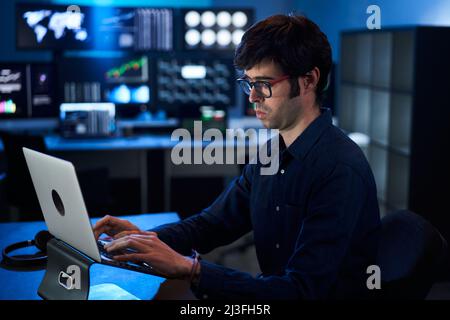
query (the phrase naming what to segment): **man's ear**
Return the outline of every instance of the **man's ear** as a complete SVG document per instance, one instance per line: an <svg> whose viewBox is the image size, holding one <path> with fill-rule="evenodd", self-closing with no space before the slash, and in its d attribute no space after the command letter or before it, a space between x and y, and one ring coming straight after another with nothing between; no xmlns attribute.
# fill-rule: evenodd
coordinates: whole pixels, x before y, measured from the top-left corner
<svg viewBox="0 0 450 320"><path fill-rule="evenodd" d="M320 74L320 70L316 67L315 67L305 75L301 77L297 78L299 79L299 85L302 89L302 91L306 93L312 90L313 91L315 92L321 75Z"/></svg>

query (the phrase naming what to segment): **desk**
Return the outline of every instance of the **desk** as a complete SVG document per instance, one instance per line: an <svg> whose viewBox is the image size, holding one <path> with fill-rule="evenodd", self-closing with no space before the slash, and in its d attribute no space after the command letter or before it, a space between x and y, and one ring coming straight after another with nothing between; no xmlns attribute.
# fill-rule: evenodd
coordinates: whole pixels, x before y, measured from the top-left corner
<svg viewBox="0 0 450 320"><path fill-rule="evenodd" d="M149 171L149 151L156 150L166 150L172 148L177 142L171 140L169 135L147 135L127 137L120 137L97 139L67 139L59 136L52 135L44 137L47 149L56 155L73 162L77 169L89 169L89 164L100 165L110 168L114 168L111 172L119 177L126 177L132 175L139 177L140 187L140 212L148 212L150 206L148 201L149 197L149 174L153 174Z"/></svg>
<svg viewBox="0 0 450 320"><path fill-rule="evenodd" d="M73 162L77 170L89 169L93 166L103 166L107 168L114 168L110 171L117 177L138 177L140 185L140 212L148 212L150 207L148 202L149 196L149 174L148 170L149 164L149 151L156 150L166 150L171 148L176 145L177 141L171 141L170 135L144 135L128 137L124 137L79 139L68 139L55 135L48 135L44 137L46 146L50 153L67 160ZM0 140L0 152L3 152L3 144Z"/></svg>
<svg viewBox="0 0 450 320"><path fill-rule="evenodd" d="M208 145L211 147L223 145L216 142L198 141L194 143L187 141L180 142L171 140L171 135L139 135L135 136L93 139L68 139L55 135L48 135L44 137L49 153L72 162L77 171L99 168L108 168L112 178L138 178L140 204L139 208L133 209L141 212L158 211L170 211L171 178L176 177L211 176L234 177L240 174L240 167L234 164L192 165L188 164L176 165L171 162L171 151L174 146L193 148L203 148ZM236 144L231 140L226 140L224 148L239 148L256 147L255 142L250 143L240 141ZM162 196L158 196L154 189L161 190ZM0 152L4 149L0 140ZM155 201L161 203L155 205Z"/></svg>
<svg viewBox="0 0 450 320"><path fill-rule="evenodd" d="M153 150L160 150L164 157L166 153L163 151L170 149L177 144L177 141L172 141L170 135L143 135L127 137L97 138L81 138L77 139L73 138L68 139L57 135L48 135L44 137L45 143L49 153L69 161L73 162L77 170L91 169L92 166L109 168L113 178L119 178L138 177L140 185L140 212L148 212L151 205L149 205L149 181L153 180L148 176L153 173L148 171L150 159L149 152ZM3 152L3 145L0 140L0 152ZM159 170L162 170L163 165L161 162Z"/></svg>
<svg viewBox="0 0 450 320"><path fill-rule="evenodd" d="M95 285L107 283L113 283L127 291L140 299L154 299L160 289L161 284L166 287L172 285L180 287L178 282L170 282L163 278L116 268L95 263L90 270L91 285ZM45 273L44 269L32 271L18 271L8 270L1 266L0 269L0 300L31 300L40 299L37 292L40 283ZM0 246L2 249L7 245L23 240L32 239L39 230L46 229L44 221L35 221L37 222L3 223L0 224ZM129 220L143 229L150 229L158 225L179 221L179 216L175 213L161 213L157 214L145 214L121 217ZM35 249L30 248L15 252L24 254L37 251ZM96 222L98 219L91 219L92 223ZM185 293L180 292L180 295Z"/></svg>

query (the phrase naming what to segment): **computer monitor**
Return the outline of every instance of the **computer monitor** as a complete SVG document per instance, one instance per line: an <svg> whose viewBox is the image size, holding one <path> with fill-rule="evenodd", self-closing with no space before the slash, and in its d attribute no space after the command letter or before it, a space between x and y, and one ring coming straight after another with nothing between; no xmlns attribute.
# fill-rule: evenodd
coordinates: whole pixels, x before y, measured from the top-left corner
<svg viewBox="0 0 450 320"><path fill-rule="evenodd" d="M182 22L182 31L183 35L182 40L184 50L192 50L234 51L241 40L243 33L253 24L254 14L253 9L247 8L192 8L181 10Z"/></svg>
<svg viewBox="0 0 450 320"><path fill-rule="evenodd" d="M60 107L60 127L62 135L66 137L101 137L112 136L116 130L115 115L116 112L114 103L63 103Z"/></svg>
<svg viewBox="0 0 450 320"><path fill-rule="evenodd" d="M164 8L123 8L108 6L79 6L73 5L69 6L42 4L16 4L17 36L17 48L22 49L78 50L87 50L91 49L104 50L166 51L173 50L173 10Z"/></svg>
<svg viewBox="0 0 450 320"><path fill-rule="evenodd" d="M217 109L226 109L230 106L235 106L235 72L232 59L213 56L203 56L191 54L188 55L180 53L167 57L160 57L156 63L157 84L156 85L156 105L165 109L172 116L181 116L185 113L183 109L191 109L196 110L202 106L212 106Z"/></svg>
<svg viewBox="0 0 450 320"><path fill-rule="evenodd" d="M58 108L55 95L56 77L55 69L53 64L39 63L32 63L30 66L29 84L30 82L30 92L31 118L43 118L58 117Z"/></svg>
<svg viewBox="0 0 450 320"><path fill-rule="evenodd" d="M58 110L55 103L54 87L56 83L55 78L54 65L46 63L0 63L0 118L35 118L58 117Z"/></svg>
<svg viewBox="0 0 450 320"><path fill-rule="evenodd" d="M27 82L27 66L23 64L13 63L0 63L0 118L8 118L27 117L29 113L29 109L27 95L28 97Z"/></svg>
<svg viewBox="0 0 450 320"><path fill-rule="evenodd" d="M89 58L69 57L63 58L59 65L59 70L60 80L59 91L63 102L68 103L91 103L108 102L116 104L117 118L130 118L138 115L143 111L149 110L153 99L152 77L150 76L152 67L147 56L130 56L118 58Z"/></svg>
<svg viewBox="0 0 450 320"><path fill-rule="evenodd" d="M68 10L68 6L43 4L26 4L22 3L16 5L16 19L17 23L16 32L16 42L17 48L22 49L87 49L92 47L94 41L91 27L93 23L89 7L76 7L80 10Z"/></svg>

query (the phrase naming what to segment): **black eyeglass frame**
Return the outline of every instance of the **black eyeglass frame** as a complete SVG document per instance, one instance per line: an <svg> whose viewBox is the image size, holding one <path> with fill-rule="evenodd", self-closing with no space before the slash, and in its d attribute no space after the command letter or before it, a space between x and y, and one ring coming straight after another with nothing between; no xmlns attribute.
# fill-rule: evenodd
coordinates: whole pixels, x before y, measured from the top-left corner
<svg viewBox="0 0 450 320"><path fill-rule="evenodd" d="M245 78L240 78L236 80L239 84L243 90L247 95L250 95L251 89L253 89L257 84L266 85L269 90L269 95L267 96L263 95L261 91L257 89L256 90L260 97L267 98L273 97L272 96L272 86L273 86L278 83L287 79L291 78L292 77L288 75L284 75L272 80L263 80L249 81L249 79L244 77Z"/></svg>

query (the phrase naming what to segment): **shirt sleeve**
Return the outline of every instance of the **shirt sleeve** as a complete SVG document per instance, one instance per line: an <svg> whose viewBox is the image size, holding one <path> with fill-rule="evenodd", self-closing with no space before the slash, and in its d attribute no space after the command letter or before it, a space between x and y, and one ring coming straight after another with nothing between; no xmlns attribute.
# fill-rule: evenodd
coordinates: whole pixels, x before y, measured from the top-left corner
<svg viewBox="0 0 450 320"><path fill-rule="evenodd" d="M266 276L261 278L255 278L249 274L226 268L201 260L201 274L197 285L191 287L197 298L229 299L323 299L328 297L330 290L336 279L341 265L350 243L350 238L358 218L362 213L367 192L363 179L347 165L337 165L328 175L312 187L307 213L296 241L295 248L283 274Z"/></svg>
<svg viewBox="0 0 450 320"><path fill-rule="evenodd" d="M234 241L250 231L251 231L251 223L249 207L250 194L253 171L253 165L246 165L240 177L234 179L230 184L213 203L211 206L205 209L200 213L177 223L163 225L152 230L156 232L161 240L178 252L186 255L190 254L192 249L204 254L219 246L225 245Z"/></svg>

